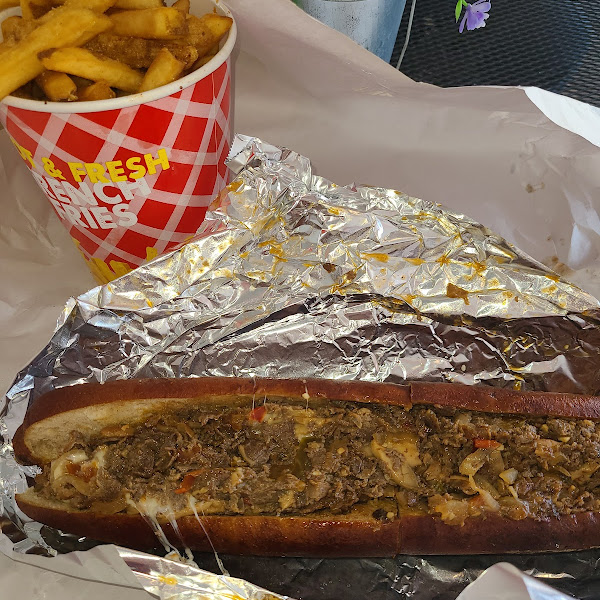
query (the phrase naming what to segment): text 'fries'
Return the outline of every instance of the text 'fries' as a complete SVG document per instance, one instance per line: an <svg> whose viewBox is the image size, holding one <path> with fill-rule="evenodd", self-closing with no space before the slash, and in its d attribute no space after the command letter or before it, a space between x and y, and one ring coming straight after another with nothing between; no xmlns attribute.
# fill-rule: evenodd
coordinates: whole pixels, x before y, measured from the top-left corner
<svg viewBox="0 0 600 600"><path fill-rule="evenodd" d="M161 0L0 0L0 10L9 7L20 6L22 16L10 16L1 23L2 41L0 45L0 100L10 94L23 98L58 102L103 100L126 94L144 92L167 84L201 67L212 59L218 51L220 41L231 28L232 18L212 13L199 17L189 14L190 0L177 0L169 7Z"/></svg>

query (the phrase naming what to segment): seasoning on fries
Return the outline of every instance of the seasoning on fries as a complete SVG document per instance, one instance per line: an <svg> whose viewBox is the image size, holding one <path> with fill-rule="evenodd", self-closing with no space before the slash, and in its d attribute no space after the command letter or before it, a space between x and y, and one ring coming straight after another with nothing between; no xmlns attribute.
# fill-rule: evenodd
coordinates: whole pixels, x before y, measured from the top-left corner
<svg viewBox="0 0 600 600"><path fill-rule="evenodd" d="M35 81L43 91L48 99L52 101L71 101L77 99L77 87L74 81L65 73L48 70L45 70L37 77Z"/></svg>
<svg viewBox="0 0 600 600"><path fill-rule="evenodd" d="M0 10L4 10L8 8L17 7L19 6L19 0L0 0Z"/></svg>
<svg viewBox="0 0 600 600"><path fill-rule="evenodd" d="M118 12L110 16L113 23L113 32L118 35L146 38L172 40L182 37L186 32L186 16L180 11L171 7L163 7L159 8Z"/></svg>
<svg viewBox="0 0 600 600"><path fill-rule="evenodd" d="M112 87L133 93L138 92L144 76L138 71L134 70L120 62L112 59L96 56L87 49L70 47L51 50L39 55L42 64L46 69L75 75L95 81L105 81Z"/></svg>
<svg viewBox="0 0 600 600"><path fill-rule="evenodd" d="M148 69L144 77L141 85L139 91L146 91L170 83L178 78L181 74L185 65L176 59L167 48L162 48Z"/></svg>
<svg viewBox="0 0 600 600"><path fill-rule="evenodd" d="M80 101L92 101L116 98L116 93L106 81L100 81L77 89L77 96Z"/></svg>
<svg viewBox="0 0 600 600"><path fill-rule="evenodd" d="M200 17L189 14L190 0L178 0L171 6L165 6L161 0L0 0L0 9L20 5L22 16L10 16L1 23L2 41L0 45L0 100L10 94L21 97L54 101L86 101L112 98L118 95L142 92L170 83L207 63L218 51L220 41L232 25L232 18L210 13ZM78 77L87 80L85 84L78 83Z"/></svg>
<svg viewBox="0 0 600 600"><path fill-rule="evenodd" d="M88 41L82 33L99 26L106 29L110 27L110 18L86 9L72 9L64 12L42 24L9 49L2 53L2 61L0 61L0 98L4 97L29 81L41 74L44 68L38 58L38 54L50 49Z"/></svg>
<svg viewBox="0 0 600 600"><path fill-rule="evenodd" d="M194 45L179 41L172 41L168 42L156 40L118 36L109 31L98 35L86 44L86 48L93 52L122 62L133 68L148 68L162 48L167 48L176 59L184 63L186 69L191 69L199 57L199 51Z"/></svg>

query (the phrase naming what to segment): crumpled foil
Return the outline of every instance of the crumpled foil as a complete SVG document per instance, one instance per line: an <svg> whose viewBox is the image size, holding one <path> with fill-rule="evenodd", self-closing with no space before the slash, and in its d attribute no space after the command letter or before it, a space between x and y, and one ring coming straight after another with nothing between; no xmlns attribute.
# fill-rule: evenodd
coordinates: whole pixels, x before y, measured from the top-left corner
<svg viewBox="0 0 600 600"><path fill-rule="evenodd" d="M286 596L281 596L273 594L246 581L223 574L219 575L195 568L189 562L174 561L124 548L118 546L119 554L136 575L146 591L157 596L162 600L294 600Z"/></svg>
<svg viewBox="0 0 600 600"><path fill-rule="evenodd" d="M28 405L53 388L88 382L147 377L234 376L307 377L396 382L408 380L447 381L531 390L548 390L596 394L600 388L600 302L466 216L393 190L357 185L341 187L313 174L308 158L245 136L236 136L228 164L237 176L212 205L196 238L178 250L67 303L52 339L33 362L19 374L8 394L0 431L6 443L0 448L0 496L3 512L21 534L16 550L54 553L90 547L94 543L27 521L14 504L14 493L26 488L25 476L35 471L15 464L10 441ZM507 557L398 557L394 559L292 559L223 556L223 563L232 574L278 592L304 600L418 598L452 598L487 567L502 559L580 598L600 597L600 579L594 574L600 551ZM215 556L195 555L198 566L215 571Z"/></svg>

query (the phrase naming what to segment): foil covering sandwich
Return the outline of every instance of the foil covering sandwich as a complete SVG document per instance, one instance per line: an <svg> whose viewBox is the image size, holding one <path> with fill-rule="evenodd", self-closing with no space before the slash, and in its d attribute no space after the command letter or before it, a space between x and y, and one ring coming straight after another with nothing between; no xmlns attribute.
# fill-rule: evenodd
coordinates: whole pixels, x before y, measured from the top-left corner
<svg viewBox="0 0 600 600"><path fill-rule="evenodd" d="M397 191L366 186L339 186L313 174L308 158L245 136L236 136L228 165L238 175L215 201L195 239L178 250L67 303L51 342L18 376L8 394L7 413L1 425L5 442L0 460L0 482L4 512L27 536L17 544L23 552L38 544L50 552L83 548L87 542L32 523L23 523L12 499L33 471L15 464L9 443L29 404L51 389L87 382L103 382L128 378L226 376L347 379L399 383L409 380L458 382L530 390L597 393L600 339L598 301L468 217ZM430 577L441 579L464 568L458 562L451 567L430 570ZM353 567L373 571L361 561L349 561ZM309 561L294 564L300 572ZM320 588L316 576L310 587Z"/></svg>

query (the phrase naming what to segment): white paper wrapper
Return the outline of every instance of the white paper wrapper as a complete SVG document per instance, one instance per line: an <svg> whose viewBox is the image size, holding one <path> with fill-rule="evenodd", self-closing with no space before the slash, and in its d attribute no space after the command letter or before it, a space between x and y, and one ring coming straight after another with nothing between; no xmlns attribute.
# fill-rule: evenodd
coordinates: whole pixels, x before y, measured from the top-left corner
<svg viewBox="0 0 600 600"><path fill-rule="evenodd" d="M0 587L3 598L20 598L24 600L36 598L68 600L86 598L86 600L104 600L109 597L113 600L150 600L150 596L120 556L114 546L103 546L83 553L77 552L52 558L32 555L13 553L11 541L0 533Z"/></svg>
<svg viewBox="0 0 600 600"><path fill-rule="evenodd" d="M3 594L8 590L18 590L20 598L60 598L64 600L84 597L90 600L103 600L108 596L113 600L148 600L151 596L162 600L294 600L290 598L272 594L243 580L201 570L190 564L168 560L112 545L102 545L83 552L72 552L52 558L13 552L11 540L0 533L0 572L5 574L4 578L0 577L0 584Z"/></svg>
<svg viewBox="0 0 600 600"><path fill-rule="evenodd" d="M505 563L499 563L486 571L474 582L467 587L459 596L457 600L496 600L571 600L572 597L561 593L531 577L525 574L511 564Z"/></svg>
<svg viewBox="0 0 600 600"><path fill-rule="evenodd" d="M241 33L235 71L235 129L290 147L311 158L317 173L339 183L359 182L397 189L443 204L489 226L538 260L546 263L594 295L600 295L600 279L595 265L600 248L598 208L600 201L600 153L596 131L600 130L599 112L582 104L532 90L465 88L444 90L412 82L350 41L305 16L288 0L229 0ZM66 299L93 287L91 275L5 135L0 136L0 182L3 216L0 226L0 271L5 276L0 297L0 384L5 391L18 370L27 363L48 339ZM7 597L33 597L31 573L15 563L0 574L0 584ZM49 600L64 599L51 572L36 571L36 582ZM481 571L480 565L471 571L464 583ZM83 586L76 598L89 594Z"/></svg>

